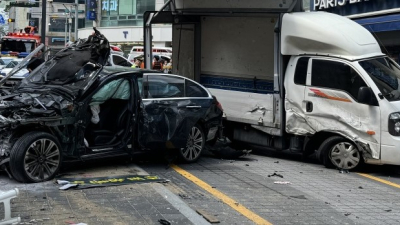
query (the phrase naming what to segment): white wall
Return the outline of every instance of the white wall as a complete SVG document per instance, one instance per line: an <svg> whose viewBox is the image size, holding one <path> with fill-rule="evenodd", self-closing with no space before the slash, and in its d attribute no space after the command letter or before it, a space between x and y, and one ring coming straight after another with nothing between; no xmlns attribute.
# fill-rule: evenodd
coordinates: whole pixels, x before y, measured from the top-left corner
<svg viewBox="0 0 400 225"><path fill-rule="evenodd" d="M132 27L98 27L98 29L101 33L105 35L110 42L143 42L143 27ZM164 26L153 26L152 32L153 38L153 43L155 44L159 42L171 42L172 38L172 29L170 25L166 25ZM83 28L78 30L78 38L86 38L92 33L93 29L91 28ZM125 39L124 32L128 32Z"/></svg>

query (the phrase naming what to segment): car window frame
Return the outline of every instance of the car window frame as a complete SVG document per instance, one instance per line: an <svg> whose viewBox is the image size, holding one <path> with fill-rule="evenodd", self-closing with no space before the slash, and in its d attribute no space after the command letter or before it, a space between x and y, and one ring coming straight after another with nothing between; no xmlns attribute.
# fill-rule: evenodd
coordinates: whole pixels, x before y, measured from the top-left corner
<svg viewBox="0 0 400 225"><path fill-rule="evenodd" d="M310 57L308 64L309 70L309 74L307 74L306 85L306 86L313 87L323 88L326 89L338 91L345 93L349 96L356 102L358 102L357 96L354 96L346 90L322 86L317 86L312 84L313 70L313 66L315 62L315 60L321 60L330 62L346 64L348 66L355 72L357 73L357 74L363 81L366 85L366 87L370 87L369 84L361 74L359 70L358 70L352 65L345 61L340 60L336 60L323 58L312 57L311 59Z"/></svg>
<svg viewBox="0 0 400 225"><path fill-rule="evenodd" d="M199 83L191 79L187 78L183 76L173 74L157 73L145 73L143 74L141 95L142 100L146 101L161 100L176 100L195 99L213 99L211 92L209 90ZM183 78L184 80L184 97L178 97L160 98L148 98L145 94L145 90L148 80L148 76L167 76L172 77ZM186 89L185 91L186 85L186 80L189 80L205 90L208 95L207 97L186 97Z"/></svg>

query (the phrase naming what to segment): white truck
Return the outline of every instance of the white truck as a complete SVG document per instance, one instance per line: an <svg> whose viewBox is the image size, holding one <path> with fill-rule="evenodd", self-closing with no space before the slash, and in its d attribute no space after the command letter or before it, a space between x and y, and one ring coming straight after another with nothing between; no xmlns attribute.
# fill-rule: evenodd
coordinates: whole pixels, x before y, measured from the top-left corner
<svg viewBox="0 0 400 225"><path fill-rule="evenodd" d="M147 49L152 45L148 35L151 31L151 23L160 23L170 21L173 25L173 72L196 80L208 88L222 104L227 119L224 130L225 134L233 141L269 147L279 150L302 152L306 155L316 152L317 156L325 166L343 169L353 169L363 161L370 164L387 164L400 165L400 67L382 52L376 40L371 33L358 24L344 17L324 12L292 12L301 10L300 3L294 0L263 1L259 0L236 1L216 0L176 0L170 3L171 12L149 13L145 15L145 36Z"/></svg>

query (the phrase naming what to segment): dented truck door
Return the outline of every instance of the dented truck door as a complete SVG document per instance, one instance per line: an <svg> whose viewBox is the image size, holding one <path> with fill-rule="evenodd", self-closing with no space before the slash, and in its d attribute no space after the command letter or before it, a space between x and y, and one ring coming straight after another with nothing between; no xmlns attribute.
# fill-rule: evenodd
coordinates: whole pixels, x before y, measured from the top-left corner
<svg viewBox="0 0 400 225"><path fill-rule="evenodd" d="M380 159L380 137L381 133L380 128L380 109L375 95L371 96L371 104L361 103L358 99L360 87L368 87L367 83L354 66L347 61L336 59L328 59L322 57L311 59L311 73L308 78L305 93L305 101L312 103L312 108L303 105L305 126L302 126L311 134L323 131L335 133L347 138L355 143L366 158Z"/></svg>
<svg viewBox="0 0 400 225"><path fill-rule="evenodd" d="M306 110L312 109L312 103L306 101L304 97L305 88L307 76L309 70L309 66L310 57L293 57L290 61L289 66L286 72L285 79L286 96L285 100L286 120L286 132L293 133L299 135L307 134L307 130L302 129L301 125L305 123L304 115Z"/></svg>

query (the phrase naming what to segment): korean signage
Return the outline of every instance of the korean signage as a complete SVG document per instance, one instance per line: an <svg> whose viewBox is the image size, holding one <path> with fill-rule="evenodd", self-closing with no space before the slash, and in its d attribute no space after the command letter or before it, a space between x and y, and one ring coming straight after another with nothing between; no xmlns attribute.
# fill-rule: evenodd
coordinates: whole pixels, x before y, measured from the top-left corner
<svg viewBox="0 0 400 225"><path fill-rule="evenodd" d="M118 0L102 0L102 10L105 11L118 11Z"/></svg>
<svg viewBox="0 0 400 225"><path fill-rule="evenodd" d="M332 8L337 7L344 6L347 4L353 4L368 1L370 0L313 0L314 2L314 10L320 10Z"/></svg>

